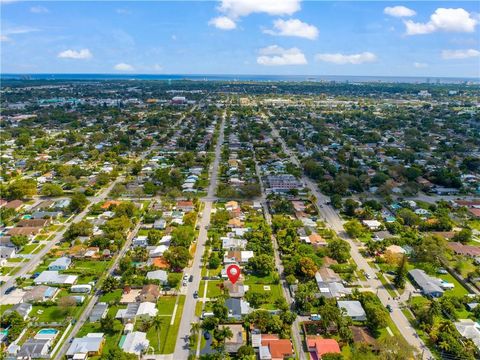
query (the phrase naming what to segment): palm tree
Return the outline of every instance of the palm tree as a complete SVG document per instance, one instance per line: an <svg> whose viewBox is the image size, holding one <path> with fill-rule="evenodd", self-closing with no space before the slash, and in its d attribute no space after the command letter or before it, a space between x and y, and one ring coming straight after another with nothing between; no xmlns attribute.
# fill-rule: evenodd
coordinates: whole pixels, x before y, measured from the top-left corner
<svg viewBox="0 0 480 360"><path fill-rule="evenodd" d="M153 326L155 329L157 333L157 345L159 351L160 349L160 331L163 324L164 319L161 316L157 315L156 315L153 320Z"/></svg>

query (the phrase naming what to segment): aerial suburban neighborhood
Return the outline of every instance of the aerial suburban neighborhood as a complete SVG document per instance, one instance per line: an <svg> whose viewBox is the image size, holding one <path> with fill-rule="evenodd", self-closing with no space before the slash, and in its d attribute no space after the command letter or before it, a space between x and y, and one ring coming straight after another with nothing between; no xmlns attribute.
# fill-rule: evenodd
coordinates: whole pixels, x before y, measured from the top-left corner
<svg viewBox="0 0 480 360"><path fill-rule="evenodd" d="M478 86L435 84L252 83L230 82L86 81L82 82L7 80L2 87L1 180L1 348L4 359L272 359L479 359L480 353L480 162ZM241 270L234 279L229 276L232 264Z"/></svg>

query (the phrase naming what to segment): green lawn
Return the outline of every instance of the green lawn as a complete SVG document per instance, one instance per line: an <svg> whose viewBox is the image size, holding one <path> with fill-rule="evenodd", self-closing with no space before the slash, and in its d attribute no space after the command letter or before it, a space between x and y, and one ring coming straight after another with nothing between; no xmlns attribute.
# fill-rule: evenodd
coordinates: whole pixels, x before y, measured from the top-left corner
<svg viewBox="0 0 480 360"><path fill-rule="evenodd" d="M445 281L450 282L448 283L452 283L456 286L453 289L445 291L445 295L452 294L458 296L463 296L468 294L468 292L452 275L448 274L438 274L438 277Z"/></svg>
<svg viewBox="0 0 480 360"><path fill-rule="evenodd" d="M207 298L213 298L218 296L222 294L222 290L219 287L219 286L222 282L220 280L217 280L213 281L208 281L207 290Z"/></svg>
<svg viewBox="0 0 480 360"><path fill-rule="evenodd" d="M19 253L22 254L31 254L39 244L28 244L23 247L21 252Z"/></svg>
<svg viewBox="0 0 480 360"><path fill-rule="evenodd" d="M157 304L157 307L159 311L158 314L161 315L172 315L174 308L175 303L176 301L176 297L174 296L161 296Z"/></svg>
<svg viewBox="0 0 480 360"><path fill-rule="evenodd" d="M203 297L204 293L205 286L205 282L206 281L202 280L200 282L198 291L199 297Z"/></svg>
<svg viewBox="0 0 480 360"><path fill-rule="evenodd" d="M261 305L262 310L263 309L271 310L276 309L276 308L274 304L276 300L276 299L281 298L283 297L282 288L281 290L281 285L278 284L274 285L273 284L269 285L255 284L251 284L253 285L249 285L249 291L251 291L261 293L265 293L269 295L267 303ZM264 290L264 286L269 286L271 290Z"/></svg>
<svg viewBox="0 0 480 360"><path fill-rule="evenodd" d="M100 302L104 302L108 303L112 302L112 303L120 300L122 295L122 290L116 290L110 293L107 293L101 296L99 300Z"/></svg>
<svg viewBox="0 0 480 360"><path fill-rule="evenodd" d="M147 338L150 342L150 346L154 347L155 353L166 354L173 353L177 339L178 331L185 301L185 296L180 295L176 314L174 324L170 326L171 316L166 316L162 317L164 320L160 330L159 335L156 330L152 325L147 332ZM177 297L167 297L169 298L165 304L170 307L172 311ZM159 305L159 314L161 314L161 308Z"/></svg>

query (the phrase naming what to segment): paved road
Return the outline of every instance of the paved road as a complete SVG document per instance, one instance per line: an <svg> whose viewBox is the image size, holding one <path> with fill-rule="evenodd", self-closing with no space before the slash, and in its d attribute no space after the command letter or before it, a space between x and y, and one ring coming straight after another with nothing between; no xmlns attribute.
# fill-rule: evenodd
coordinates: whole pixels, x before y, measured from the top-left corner
<svg viewBox="0 0 480 360"><path fill-rule="evenodd" d="M213 204L215 200L215 195L217 184L219 165L221 157L221 150L224 139L225 113L220 126L220 131L215 150L215 158L210 169L210 182L207 195L202 201L204 205L201 219L199 221L199 233L194 258L191 267L184 270L184 273L193 275L193 281L188 284L186 291L186 298L174 352L173 359L187 359L189 354L189 343L188 338L190 334L191 324L197 320L195 313L196 304L198 300L193 298L193 293L199 288L201 277L202 263L202 259L205 249L205 243L207 239L207 228L210 223L210 217Z"/></svg>
<svg viewBox="0 0 480 360"><path fill-rule="evenodd" d="M3 295L6 289L14 285L16 278L24 276L35 269L46 254L63 239L63 236L71 223L76 223L82 220L87 214L91 206L104 200L107 196L115 184L116 184L123 180L123 177L119 177L96 196L89 198L90 204L83 211L76 215L70 223L66 223L64 229L56 233L55 237L51 240L47 242L45 246L37 254L33 255L29 262L23 265L20 270L1 286L0 293Z"/></svg>
<svg viewBox="0 0 480 360"><path fill-rule="evenodd" d="M365 282L377 293L377 295L384 306L391 305L394 311L390 315L400 332L408 343L415 347L418 353L423 355L423 359L429 359L434 357L425 345L400 309L400 302L392 300L389 293L377 277L375 270L371 268L366 259L360 254L358 244L345 233L343 226L343 221L335 210L330 206L326 204L330 199L320 192L316 184L303 174L302 179L316 199L316 206L326 222L339 236L350 244L351 248L350 255L360 269L372 277ZM296 156L287 146L285 142L273 125L271 124L273 136L279 140L285 153L289 156L292 162L302 168Z"/></svg>
<svg viewBox="0 0 480 360"><path fill-rule="evenodd" d="M280 282L284 296L290 306L293 307L293 300L291 297L289 289L284 277L284 268L279 253L278 243L276 237L272 235L272 240L273 244L275 265L277 270L280 275ZM301 360L306 360L307 358L304 349L300 332L300 322L297 316L292 326L292 339L294 343L298 358ZM261 193L261 201L265 218L267 222L271 227L272 223L272 219L268 207L262 178L258 163L254 153L255 170L260 183Z"/></svg>

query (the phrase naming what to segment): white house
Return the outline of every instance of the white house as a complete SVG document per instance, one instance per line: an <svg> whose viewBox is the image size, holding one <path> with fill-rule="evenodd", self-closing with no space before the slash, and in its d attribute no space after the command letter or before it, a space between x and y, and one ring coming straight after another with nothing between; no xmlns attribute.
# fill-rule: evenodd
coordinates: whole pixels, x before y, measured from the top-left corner
<svg viewBox="0 0 480 360"><path fill-rule="evenodd" d="M123 342L120 346L124 352L140 355L143 352L148 349L149 345L149 341L146 337L146 333L137 331L132 332L127 334Z"/></svg>
<svg viewBox="0 0 480 360"><path fill-rule="evenodd" d="M359 321L366 321L367 317L364 309L359 301L339 301L338 300L337 305L340 309L344 309L346 311L346 315L350 317L352 320Z"/></svg>

